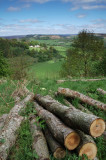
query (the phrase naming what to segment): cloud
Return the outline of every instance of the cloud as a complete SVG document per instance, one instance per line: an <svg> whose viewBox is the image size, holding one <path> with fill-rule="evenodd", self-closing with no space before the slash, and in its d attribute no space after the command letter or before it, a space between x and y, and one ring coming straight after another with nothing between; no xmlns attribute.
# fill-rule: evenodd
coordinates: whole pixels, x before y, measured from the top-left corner
<svg viewBox="0 0 106 160"><path fill-rule="evenodd" d="M67 2L80 3L86 3L99 2L97 3L101 2L99 3L103 2L106 2L105 0L79 0L81 1L77 0L62 0L63 2Z"/></svg>
<svg viewBox="0 0 106 160"><path fill-rule="evenodd" d="M86 10L97 9L105 9L106 7L106 5L95 5L89 6L91 5L86 5L81 7Z"/></svg>
<svg viewBox="0 0 106 160"><path fill-rule="evenodd" d="M25 6L24 4L22 8L30 8L32 6L29 4L25 4Z"/></svg>
<svg viewBox="0 0 106 160"><path fill-rule="evenodd" d="M18 21L21 23L38 23L43 22L36 19L25 19L23 20Z"/></svg>
<svg viewBox="0 0 106 160"><path fill-rule="evenodd" d="M50 1L54 1L52 0L22 0L20 1L27 2L32 2L41 3L45 3Z"/></svg>
<svg viewBox="0 0 106 160"><path fill-rule="evenodd" d="M71 9L72 11L77 10L81 8L85 10L98 9L105 9L106 7L106 0L61 0L64 2L70 2L71 4Z"/></svg>
<svg viewBox="0 0 106 160"><path fill-rule="evenodd" d="M93 20L95 21L90 24L84 25L79 25L75 26L77 25L65 24L56 24L48 26L39 26L41 27L37 26L33 26L33 24L27 25L21 24L23 25L14 24L4 25L0 27L0 36L17 35L35 34L63 34L61 33L68 34L76 34L83 29L87 29L91 31L93 30L96 33L106 33L106 24L102 23L103 21L104 20ZM99 22L101 21L101 23Z"/></svg>
<svg viewBox="0 0 106 160"><path fill-rule="evenodd" d="M21 8L17 7L12 7L12 6L7 9L9 12L15 12L21 10Z"/></svg>
<svg viewBox="0 0 106 160"><path fill-rule="evenodd" d="M83 18L87 15L85 14L78 14L77 17L79 18Z"/></svg>

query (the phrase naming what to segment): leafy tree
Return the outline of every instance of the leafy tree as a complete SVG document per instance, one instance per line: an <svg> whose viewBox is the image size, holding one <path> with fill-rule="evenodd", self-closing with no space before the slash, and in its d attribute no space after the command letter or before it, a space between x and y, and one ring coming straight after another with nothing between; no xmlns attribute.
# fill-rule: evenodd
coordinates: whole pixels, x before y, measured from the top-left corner
<svg viewBox="0 0 106 160"><path fill-rule="evenodd" d="M95 63L99 62L103 54L104 48L104 43L102 39L95 36L94 33L91 32L87 30L82 30L75 39L73 39L72 47L69 51L68 49L67 58L65 66L69 67L69 65L66 65L67 63L71 65L70 66L70 68L67 68L66 71L71 70L73 70L73 74L76 76L77 75L82 75L86 77L92 74L93 75L94 73L94 72L92 73L92 69L95 65ZM96 74L96 71L95 72Z"/></svg>
<svg viewBox="0 0 106 160"><path fill-rule="evenodd" d="M4 77L3 76L5 77L9 75L9 67L6 60L3 56L3 54L1 50L0 53L0 77Z"/></svg>

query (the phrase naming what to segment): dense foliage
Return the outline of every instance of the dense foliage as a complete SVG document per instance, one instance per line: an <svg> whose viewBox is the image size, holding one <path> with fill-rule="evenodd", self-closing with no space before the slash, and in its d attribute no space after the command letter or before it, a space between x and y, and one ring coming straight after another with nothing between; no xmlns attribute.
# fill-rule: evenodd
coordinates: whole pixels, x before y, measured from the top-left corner
<svg viewBox="0 0 106 160"><path fill-rule="evenodd" d="M73 39L72 47L67 51L67 56L66 61L63 65L62 75L80 76L86 76L84 77L91 76L95 76L99 74L100 76L101 72L102 71L97 70L98 66L103 64L104 63L104 59L103 55L104 51L104 44L103 39L100 38L94 35L95 34L91 32L86 30L82 30L75 39ZM102 69L104 68L102 67L101 67Z"/></svg>
<svg viewBox="0 0 106 160"><path fill-rule="evenodd" d="M19 41L20 40L12 39L11 40L0 38L0 49L3 53L3 56L7 58L12 58L18 56L24 55L28 55L36 59L36 62L41 62L51 60L54 58L57 58L58 59L62 57L55 48L51 46L50 45L49 49L45 43L40 44L36 41L31 41L29 42L23 39ZM33 49L30 49L30 46L34 46L36 45L40 45L39 50L33 47Z"/></svg>
<svg viewBox="0 0 106 160"><path fill-rule="evenodd" d="M0 53L0 77L5 76L5 77L9 75L9 68L8 64L6 60L3 56L3 54L1 50Z"/></svg>

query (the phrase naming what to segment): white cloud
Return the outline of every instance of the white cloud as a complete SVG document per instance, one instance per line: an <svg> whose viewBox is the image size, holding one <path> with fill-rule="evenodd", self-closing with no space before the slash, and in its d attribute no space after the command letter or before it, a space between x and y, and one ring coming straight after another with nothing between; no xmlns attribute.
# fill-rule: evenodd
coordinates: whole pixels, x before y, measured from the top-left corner
<svg viewBox="0 0 106 160"><path fill-rule="evenodd" d="M79 18L83 18L87 15L85 14L78 14L77 17Z"/></svg>
<svg viewBox="0 0 106 160"><path fill-rule="evenodd" d="M50 1L54 1L52 0L22 0L20 1L27 2L32 2L41 3L45 3Z"/></svg>
<svg viewBox="0 0 106 160"><path fill-rule="evenodd" d="M38 23L43 22L36 19L25 19L23 20L18 21L21 23Z"/></svg>
<svg viewBox="0 0 106 160"><path fill-rule="evenodd" d="M12 7L12 6L7 9L7 10L11 12L19 11L21 8L17 7Z"/></svg>
<svg viewBox="0 0 106 160"><path fill-rule="evenodd" d="M96 3L106 2L105 0L62 0L63 2L67 2L80 3L89 3L98 2Z"/></svg>
<svg viewBox="0 0 106 160"><path fill-rule="evenodd" d="M81 7L86 10L95 9L105 9L106 7L106 5L95 5L89 6L91 5L86 5Z"/></svg>
<svg viewBox="0 0 106 160"><path fill-rule="evenodd" d="M106 7L106 0L61 0L64 2L70 2L71 4L71 9L72 11L77 10L80 8L84 9L84 10L99 9L105 9Z"/></svg>
<svg viewBox="0 0 106 160"><path fill-rule="evenodd" d="M0 27L0 36L16 35L20 35L35 34L76 34L83 29L87 29L91 31L93 30L96 33L106 33L106 24L102 23L102 19L100 24L100 20L99 23L98 20L94 20L97 21L97 22L92 22L92 24L84 25L79 25L75 26L77 25L65 24L57 24L56 26L56 24L48 26L42 27L44 26L37 27L36 25L36 27L32 25L20 25L14 24L4 25Z"/></svg>

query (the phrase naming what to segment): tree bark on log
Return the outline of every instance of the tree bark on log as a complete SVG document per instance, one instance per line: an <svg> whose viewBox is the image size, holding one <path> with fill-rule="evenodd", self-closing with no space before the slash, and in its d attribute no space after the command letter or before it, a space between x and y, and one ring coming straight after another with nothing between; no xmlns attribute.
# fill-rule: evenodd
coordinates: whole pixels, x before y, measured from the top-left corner
<svg viewBox="0 0 106 160"><path fill-rule="evenodd" d="M9 122L9 120L13 117L17 116L22 109L25 108L27 102L32 100L33 99L33 95L31 92L27 97L20 102L16 103L16 104L10 111L6 119L5 123ZM5 125L5 124L4 123L4 125Z"/></svg>
<svg viewBox="0 0 106 160"><path fill-rule="evenodd" d="M5 121L8 115L9 114L3 114L0 118L0 130L3 128L4 124Z"/></svg>
<svg viewBox="0 0 106 160"><path fill-rule="evenodd" d="M8 123L6 124L5 125L3 129L1 130L0 135L0 160L6 160L8 156L10 149L15 143L17 136L16 132L19 128L23 120L23 117L18 115L17 115L13 117L12 117Z"/></svg>
<svg viewBox="0 0 106 160"><path fill-rule="evenodd" d="M86 133L89 134L94 137L98 137L102 135L105 129L105 124L104 120L94 115L85 113L79 110L74 107L68 107L64 105L63 105L49 96L34 95L36 96L34 98L48 110L62 119L66 124L72 128L81 130Z"/></svg>
<svg viewBox="0 0 106 160"><path fill-rule="evenodd" d="M82 105L80 104L78 104L78 109L79 109L83 112L87 113L88 114L94 114ZM64 102L70 107L74 107L68 100L64 99Z"/></svg>
<svg viewBox="0 0 106 160"><path fill-rule="evenodd" d="M10 112L6 118L4 125L4 126L0 132L0 160L6 160L7 157L9 153L10 149L15 143L17 136L16 132L19 128L23 120L23 117L19 115L19 113L23 107L24 109L26 105L25 105L28 101L32 99L33 95L31 94L29 95L23 100L19 103L18 103L12 108Z"/></svg>
<svg viewBox="0 0 106 160"><path fill-rule="evenodd" d="M97 81L106 80L106 78L102 78L98 79L73 79L69 81L76 81L74 82L78 81L82 81L86 82L91 81Z"/></svg>
<svg viewBox="0 0 106 160"><path fill-rule="evenodd" d="M104 89L98 88L97 91L103 95L105 95L106 93L106 91L102 90Z"/></svg>
<svg viewBox="0 0 106 160"><path fill-rule="evenodd" d="M93 99L85 95L83 95L83 94L76 91L71 90L68 88L58 88L58 94L62 95L66 97L79 98L82 102L93 106L97 106L99 108L103 110L106 110L106 104L103 103Z"/></svg>
<svg viewBox="0 0 106 160"><path fill-rule="evenodd" d="M72 150L76 148L79 144L80 142L80 138L78 134L72 129L71 129L62 123L58 118L48 111L44 109L35 102L34 101L34 105L36 108L37 114L43 119L44 119L51 133L55 138L58 142L65 146L68 150Z"/></svg>
<svg viewBox="0 0 106 160"><path fill-rule="evenodd" d="M78 108L83 112L84 112L88 114L94 114L86 108L80 104L78 104ZM64 98L64 102L70 107L74 107L70 102L65 99ZM106 130L103 134L104 139L106 139ZM105 125L106 127L106 123L105 121Z"/></svg>
<svg viewBox="0 0 106 160"><path fill-rule="evenodd" d="M32 147L33 151L34 151L36 152L38 156L38 160L50 160L49 153L47 145L46 140L42 131L40 127L38 122L36 121L36 117L34 116L30 116L30 127L32 135L33 140Z"/></svg>
<svg viewBox="0 0 106 160"><path fill-rule="evenodd" d="M65 157L66 153L66 152L63 148L53 137L50 132L48 128L47 127L44 131L46 139L51 151L52 152L54 157L57 159L61 159Z"/></svg>
<svg viewBox="0 0 106 160"><path fill-rule="evenodd" d="M106 80L106 78L103 78L99 79L75 79L63 80L57 80L58 85L60 83L69 82L67 81L77 82L78 81L87 82L92 81L90 82L95 81L97 81Z"/></svg>
<svg viewBox="0 0 106 160"><path fill-rule="evenodd" d="M77 151L79 155L79 156L83 156L83 154L86 154L89 160L90 159L94 159L96 156L97 152L97 148L95 143L92 137L83 133L82 131L78 130L77 129L77 133L80 135L81 141L77 149Z"/></svg>

